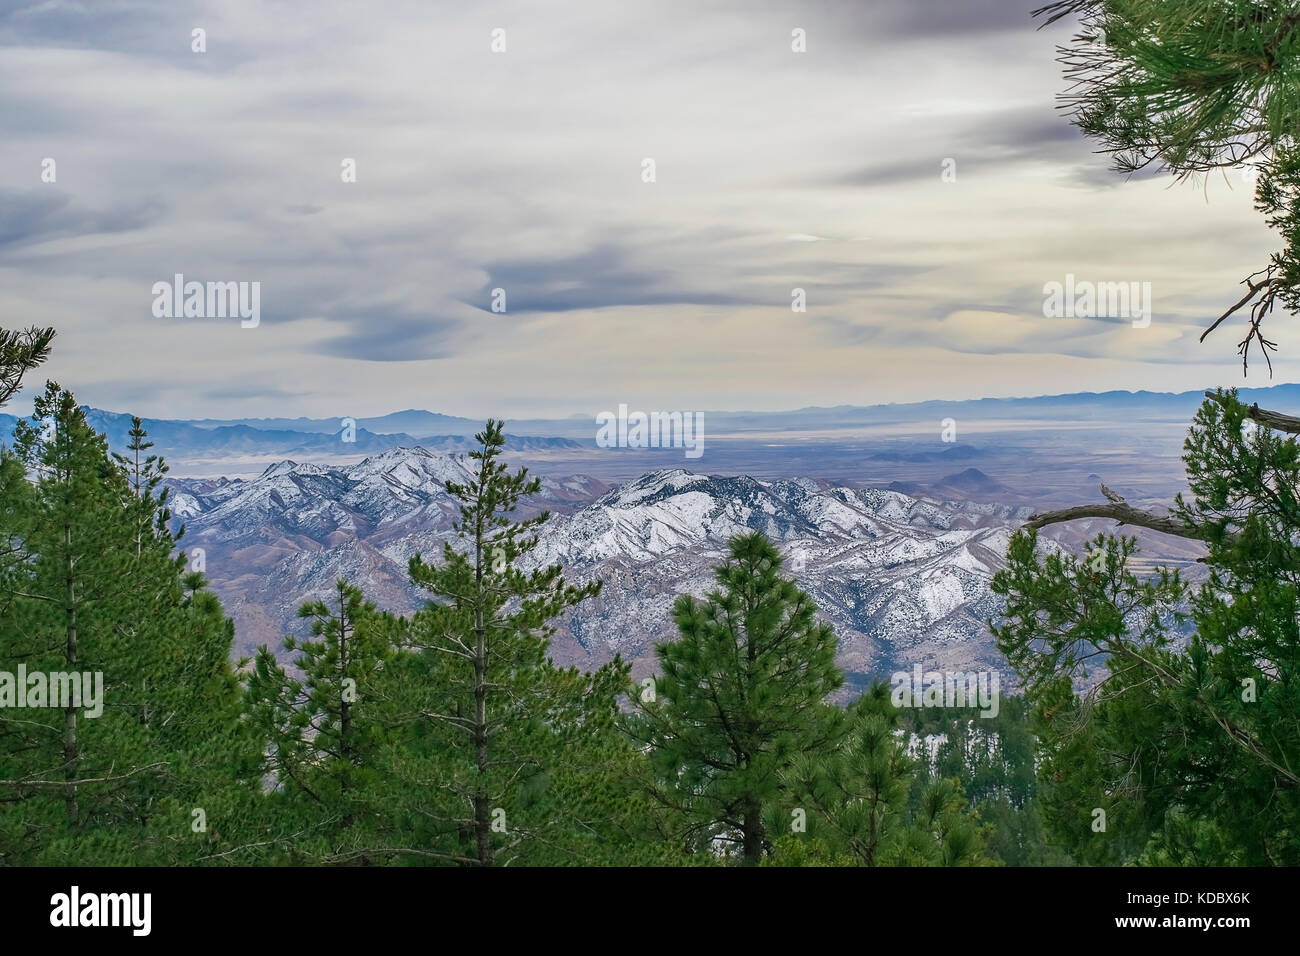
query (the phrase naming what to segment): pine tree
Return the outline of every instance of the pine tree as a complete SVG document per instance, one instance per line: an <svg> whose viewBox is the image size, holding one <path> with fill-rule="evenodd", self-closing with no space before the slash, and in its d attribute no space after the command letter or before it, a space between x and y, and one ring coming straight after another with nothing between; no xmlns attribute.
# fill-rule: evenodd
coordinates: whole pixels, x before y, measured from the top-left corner
<svg viewBox="0 0 1300 956"><path fill-rule="evenodd" d="M557 564L524 571L522 564L539 543L535 531L550 516L546 513L522 521L511 518L522 499L539 491L540 483L523 469L511 474L499 459L505 444L502 422L491 420L476 438L480 447L470 454L475 473L469 484L448 483L447 490L461 501L456 543L447 542L440 565L430 565L418 554L409 561L412 581L432 597L402 631L402 652L385 671L384 692L393 705L396 731L386 752L385 777L393 789L383 802L393 810L388 851L408 859L482 866L515 862L571 862L578 831L592 833L605 809L582 798L582 774L598 769L590 760L610 738L617 697L628 681L626 666L618 659L590 674L556 667L547 655L555 619L599 590L599 583L570 586Z"/></svg>
<svg viewBox="0 0 1300 956"><path fill-rule="evenodd" d="M1034 708L1042 751L1040 778L1044 816L1055 835L1081 863L1149 861L1231 865L1297 865L1300 857L1300 567L1300 444L1265 427L1246 429L1255 418L1300 432L1300 420L1241 405L1232 393L1217 392L1201 406L1184 447L1190 498L1179 497L1169 518L1149 515L1124 505L1110 505L1111 514L1206 543L1208 579L1193 589L1173 569L1139 577L1133 567L1136 539L1099 534L1082 556L1037 549L1036 527L1095 510L1086 508L1039 516L1011 540L1007 568L994 577L993 590L1007 600L1005 612L993 631Z"/></svg>
<svg viewBox="0 0 1300 956"><path fill-rule="evenodd" d="M989 862L982 845L987 832L968 809L959 784L949 779L931 779L925 766L908 754L899 710L892 704L889 685L877 682L850 709L848 730L831 749L798 755L780 774L790 810L781 822L788 832L779 839L772 862L779 865L806 865L807 846L820 848L813 861L847 861L860 866L887 866L976 865ZM792 813L800 826L793 826Z"/></svg>
<svg viewBox="0 0 1300 956"><path fill-rule="evenodd" d="M291 825L280 829L296 836L280 846L292 861L344 859L367 862L363 857L350 857L353 847L365 846L369 835L347 832L367 823L374 814L368 803L374 770L373 760L382 732L377 716L376 679L393 653L393 617L379 612L357 588L340 579L330 601L308 601L299 608L298 617L310 621L313 640L284 639L284 650L298 653L292 664L302 677L291 676L264 644L257 652L247 684L245 711L265 750L264 772L276 782L278 792L271 800L274 815L293 819Z"/></svg>
<svg viewBox="0 0 1300 956"><path fill-rule="evenodd" d="M229 656L232 630L213 597L184 586L174 539L166 528L166 511L150 492L136 496L70 394L51 382L37 402L34 417L16 428L16 451L0 457L0 531L11 552L0 573L0 661L44 677L52 694L55 673L90 675L90 688L103 687L97 701L47 698L26 710L0 710L0 786L12 797L0 813L0 845L9 860L28 862L166 862L201 853L204 838L191 825L193 810L225 806L237 762L238 694Z"/></svg>
<svg viewBox="0 0 1300 956"><path fill-rule="evenodd" d="M1037 742L1029 706L1023 696L1002 693L997 715L981 714L978 709L914 708L910 731L915 739L934 743L929 776L919 775L914 779L912 805L920 805L920 789L932 779L958 780L963 793L979 816L992 827L987 837L987 855L1010 866L1037 866L1068 865L1071 861L1061 848L1053 845L1044 829L1039 784L1036 777Z"/></svg>
<svg viewBox="0 0 1300 956"><path fill-rule="evenodd" d="M6 489L18 504L10 512L16 520L10 532L21 558L7 569L4 661L24 662L31 673L99 671L104 667L103 647L116 641L104 601L129 567L123 556L107 546L121 520L121 491L102 440L89 429L70 395L51 384L35 404L38 427L20 421L15 436L20 461L36 472L36 486L29 489L19 467L10 471ZM87 719L81 719L81 709L70 702L55 717L52 709L31 711L31 721L6 720L6 731L16 728L11 751L17 792L29 787L58 788L68 828L81 824L85 799L77 781L98 775L83 771ZM124 768L127 774L143 772L143 766Z"/></svg>
<svg viewBox="0 0 1300 956"><path fill-rule="evenodd" d="M835 661L837 642L831 627L817 620L814 603L791 580L780 575L781 554L761 531L737 536L729 542L729 557L715 570L719 587L702 603L685 594L676 600L673 614L681 639L655 648L660 668L651 694L638 697L639 713L627 726L634 739L649 747L654 792L680 845L690 853L708 853L718 846L733 848L744 863L755 864L771 849L772 837L764 816L781 799L781 773L800 755L831 747L842 729L842 714L823 702L841 686L844 678Z"/></svg>
<svg viewBox="0 0 1300 956"><path fill-rule="evenodd" d="M130 503L135 514L137 530L137 559L141 554L143 540L151 525L160 521L165 527L171 517L165 508L170 489L159 487L169 469L159 455L146 455L142 460L141 453L153 447L140 417L133 416L127 449L132 454L128 456L114 452L112 456L125 476L133 499Z"/></svg>
<svg viewBox="0 0 1300 956"><path fill-rule="evenodd" d="M1234 168L1256 171L1256 207L1285 240L1284 249L1271 257L1269 264L1243 281L1247 292L1209 327L1202 337L1245 308L1249 317L1247 332L1238 345L1244 370L1251 345L1257 343L1266 360L1276 345L1262 334L1260 323L1279 304L1294 314L1300 310L1300 154L1295 132L1300 125L1300 9L1293 0L1059 0L1034 11L1048 23L1075 16L1081 25L1069 44L1058 48L1071 86L1064 98L1076 126L1102 143L1120 173L1130 174L1150 167L1166 169L1180 178Z"/></svg>

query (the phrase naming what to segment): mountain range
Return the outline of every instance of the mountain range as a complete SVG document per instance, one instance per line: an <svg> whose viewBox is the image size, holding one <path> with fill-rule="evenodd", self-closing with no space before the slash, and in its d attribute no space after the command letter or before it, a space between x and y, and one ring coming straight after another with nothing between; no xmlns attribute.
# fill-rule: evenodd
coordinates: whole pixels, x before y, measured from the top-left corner
<svg viewBox="0 0 1300 956"><path fill-rule="evenodd" d="M763 481L743 476L710 476L670 468L612 487L590 476L546 477L522 516L550 509L532 563L560 563L573 581L601 579L605 588L563 623L552 644L558 663L594 666L620 653L641 674L651 669L654 642L674 638L670 609L676 594L705 595L730 537L751 528L766 532L784 551L788 568L840 636L840 660L854 682L920 661L939 669L996 668L999 660L984 624L996 609L987 584L1000 563L1012 530L1029 509L961 501L933 502L890 489L849 489L813 479ZM438 561L444 542L452 540L457 507L445 484L467 479L470 459L419 448L398 448L346 467L282 461L251 480L172 479L172 511L187 526L182 545L193 558L201 548L204 568L235 622L242 653L263 642L274 646L298 626L293 615L301 601L327 597L340 576L360 585L379 606L405 614L425 600L410 587L405 566L416 552Z"/></svg>
<svg viewBox="0 0 1300 956"><path fill-rule="evenodd" d="M959 422L963 434L1020 433L1117 427L1184 427L1202 400L1202 392L1167 393L1114 391L1037 397L804 409L782 412L703 411L707 447L722 448L728 469L753 460L753 454L763 450L788 460L801 448L870 437L880 442L861 456L878 465L932 460L938 455L976 457L980 450L969 447L895 448L891 443L903 431L910 435L933 433L937 440L941 421ZM251 477L276 460L354 461L394 448L417 445L434 451L467 452L484 422L413 409L371 418L287 418L178 420L147 418L143 421L158 454L164 455L179 474L237 473ZM595 415L510 421L509 452L569 468L582 455L592 459L592 468L627 477L650 469L654 463L625 449L597 449ZM90 424L107 435L111 448L120 451L127 444L131 415L85 407ZM1284 384L1265 389L1242 389L1240 398L1279 410L1300 409L1300 384ZM16 416L0 414L0 443L11 443ZM743 446L748 457L736 461L734 449ZM773 436L784 436L785 445L773 445ZM660 464L670 452L657 452Z"/></svg>
<svg viewBox="0 0 1300 956"><path fill-rule="evenodd" d="M787 567L835 627L851 687L916 663L938 670L1002 669L986 623L998 610L988 586L1014 530L1029 513L1047 505L1095 500L1101 478L1139 507L1157 507L1182 486L1180 442L1202 393L1121 393L844 409L810 409L767 416L727 413L709 426L715 436L730 423L735 435L710 445L709 474L685 469L672 453L593 448L590 419L524 423L507 441L507 458L526 461L541 477L541 493L525 505L522 518L548 510L534 561L561 563L572 580L603 580L604 590L562 623L552 646L557 662L590 667L622 654L640 675L652 671L654 644L675 637L669 611L677 594L706 595L729 537L747 529L763 529L787 554ZM340 576L361 586L379 607L407 614L426 599L410 586L406 565L416 552L436 561L453 534L457 506L445 485L469 478L471 436L482 424L425 412L409 411L355 422L355 441L333 420L148 421L154 451L202 468L176 469L168 479L176 521L187 526L182 545L202 566L234 621L241 654L296 630L299 604L327 596ZM919 438L889 428L865 440L798 432L801 426L834 421L847 431L872 418L920 417L928 430ZM1169 561L1196 570L1197 545L1140 532L1146 561ZM126 446L130 416L87 408L88 419L118 451ZM1047 530L1043 537L1073 547L1113 523L1093 519ZM1288 385L1241 395L1272 408L1300 407L1300 386ZM944 414L956 417L967 437L984 413L1001 428L948 443L937 427ZM746 431L783 422L791 433L777 442ZM8 440L17 419L0 415L0 442ZM419 439L397 428L436 431Z"/></svg>

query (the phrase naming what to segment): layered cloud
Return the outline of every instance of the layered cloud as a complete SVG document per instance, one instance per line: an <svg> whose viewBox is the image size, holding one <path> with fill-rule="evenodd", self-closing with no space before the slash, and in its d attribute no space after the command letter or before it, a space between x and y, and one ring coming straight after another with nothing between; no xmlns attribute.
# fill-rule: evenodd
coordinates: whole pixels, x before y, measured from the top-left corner
<svg viewBox="0 0 1300 956"><path fill-rule="evenodd" d="M159 417L372 414L413 406L466 415L546 416L614 407L769 408L1113 388L1186 388L1239 380L1230 329L1201 345L1196 336L1272 249L1245 182L1213 180L1205 189L1118 178L1055 109L1063 82L1053 54L1068 25L1036 33L1025 2L843 2L461 3L397 0L364 4L25 1L0 4L0 325L55 324L62 332L49 373L90 403ZM200 280L261 282L262 322L254 329L218 319L155 319L150 287L179 273ZM1072 275L1094 282L1151 282L1154 320L1143 330L1115 317L1047 319L1043 285ZM793 30L804 30L806 52L791 51ZM207 52L193 52L193 30L203 29ZM505 52L492 52L493 30L504 29ZM356 182L344 182L344 161L355 160ZM1288 377L1285 347L1275 381ZM791 311L796 288L807 311Z"/></svg>

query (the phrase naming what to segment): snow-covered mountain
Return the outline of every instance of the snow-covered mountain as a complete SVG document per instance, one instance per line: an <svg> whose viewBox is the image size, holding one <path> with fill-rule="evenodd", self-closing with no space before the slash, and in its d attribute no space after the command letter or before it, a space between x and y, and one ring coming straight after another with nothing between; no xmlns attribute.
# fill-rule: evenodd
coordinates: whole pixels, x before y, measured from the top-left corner
<svg viewBox="0 0 1300 956"><path fill-rule="evenodd" d="M729 536L760 528L784 549L787 569L811 595L841 638L841 663L853 677L886 673L917 661L942 670L999 667L985 621L997 611L988 586L1016 524L1028 512L998 505L925 501L894 490L841 488L813 479L762 481L751 478L705 476L678 469L657 471L615 488L585 476L545 479L524 515L550 510L533 561L562 564L573 581L600 578L603 593L582 606L558 633L552 649L557 661L592 666L620 653L642 672L652 669L654 643L675 636L668 612L677 593L704 595L713 585L713 568L724 555ZM193 554L201 547L207 573L236 622L242 651L264 642L277 646L283 634L295 628L294 611L303 600L325 596L338 576L357 582L379 606L406 613L423 600L407 583L406 562L417 552L435 558L452 533L457 508L445 484L469 479L468 458L400 447L344 468L281 461L253 480L193 479L172 481L172 510L188 527L182 545Z"/></svg>

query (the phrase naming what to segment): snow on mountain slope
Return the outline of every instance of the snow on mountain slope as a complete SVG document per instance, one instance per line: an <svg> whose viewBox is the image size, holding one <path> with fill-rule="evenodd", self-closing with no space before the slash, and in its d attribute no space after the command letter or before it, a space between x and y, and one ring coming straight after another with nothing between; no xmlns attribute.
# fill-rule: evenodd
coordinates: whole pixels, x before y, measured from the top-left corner
<svg viewBox="0 0 1300 956"><path fill-rule="evenodd" d="M985 622L996 610L988 586L1021 511L995 505L927 502L893 490L837 488L813 479L762 481L751 478L706 476L677 469L652 472L615 489L587 476L545 480L525 515L552 510L529 564L561 563L573 581L600 578L605 587L559 629L552 650L558 662L594 666L619 652L641 672L652 669L654 643L676 636L668 614L677 593L704 596L713 585L713 568L725 555L727 538L750 529L766 532L786 554L786 568L809 593L840 636L841 662L856 681L920 661L940 670L999 666ZM185 548L204 547L208 574L236 622L242 651L264 642L277 647L302 600L325 596L340 575L360 584L380 606L405 613L422 602L407 582L406 563L415 552L436 560L458 513L446 482L468 481L468 458L403 447L342 468L280 462L253 480L173 480L173 512L187 524Z"/></svg>

